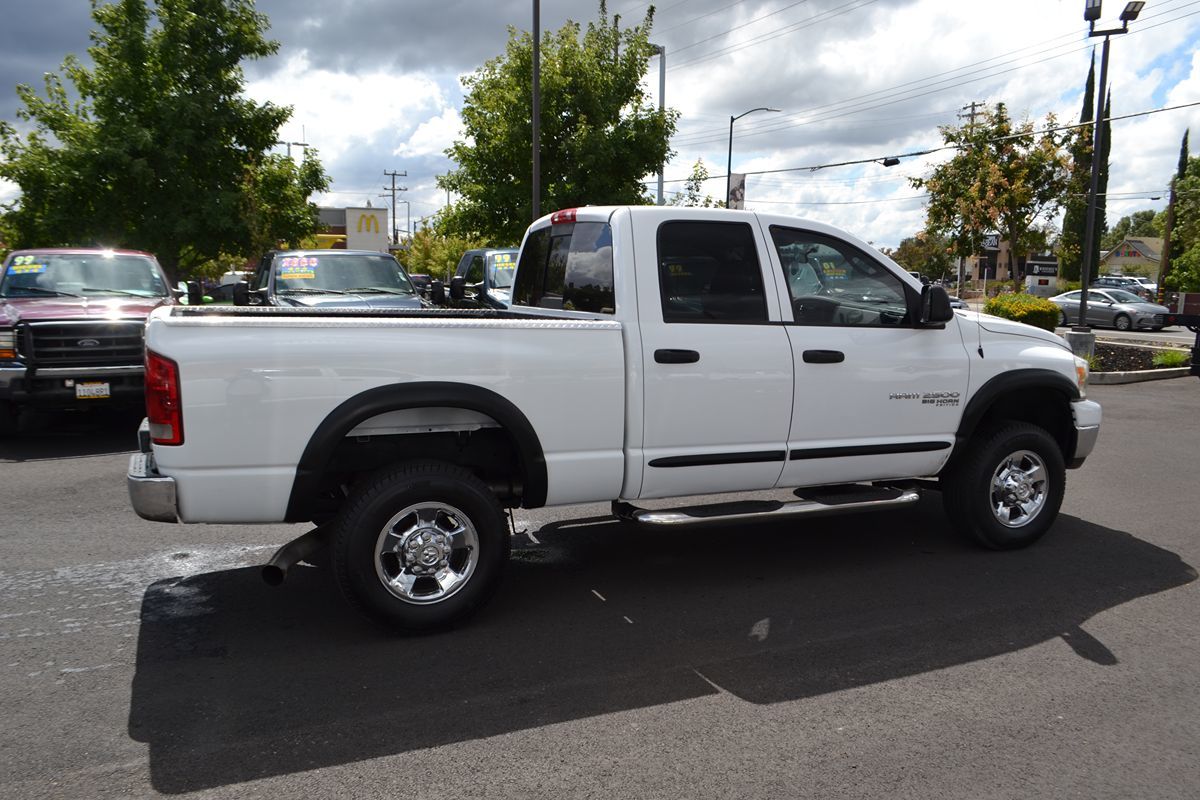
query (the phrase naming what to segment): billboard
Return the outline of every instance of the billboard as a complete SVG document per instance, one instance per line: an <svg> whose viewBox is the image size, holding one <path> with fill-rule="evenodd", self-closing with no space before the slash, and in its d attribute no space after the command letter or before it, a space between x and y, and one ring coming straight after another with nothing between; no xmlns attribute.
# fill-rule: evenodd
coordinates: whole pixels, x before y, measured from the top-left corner
<svg viewBox="0 0 1200 800"><path fill-rule="evenodd" d="M346 248L354 250L370 250L387 253L389 243L387 209L368 207L366 208L345 208Z"/></svg>

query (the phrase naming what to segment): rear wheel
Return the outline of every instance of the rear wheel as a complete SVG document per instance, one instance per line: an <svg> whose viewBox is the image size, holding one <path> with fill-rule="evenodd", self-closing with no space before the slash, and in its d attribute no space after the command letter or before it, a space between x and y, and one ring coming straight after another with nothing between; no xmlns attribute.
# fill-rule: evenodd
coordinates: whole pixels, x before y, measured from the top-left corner
<svg viewBox="0 0 1200 800"><path fill-rule="evenodd" d="M976 435L969 444L967 456L950 467L951 472L943 477L943 503L951 523L962 533L987 548L1001 550L1028 546L1042 537L1053 523L1061 506L1065 485L1065 464L1057 442L1042 428L1024 422L1008 422Z"/></svg>
<svg viewBox="0 0 1200 800"><path fill-rule="evenodd" d="M1129 316L1124 314L1118 314L1114 320L1114 326L1117 330L1124 331L1130 330L1131 326L1131 320Z"/></svg>
<svg viewBox="0 0 1200 800"><path fill-rule="evenodd" d="M477 477L458 467L440 462L415 462L385 470L353 492L334 525L333 558L335 577L348 601L378 621L407 632L424 632L450 626L472 614L496 591L510 548L503 512L490 490Z"/></svg>
<svg viewBox="0 0 1200 800"><path fill-rule="evenodd" d="M1061 327L1065 327L1069 325L1069 320L1065 311L1060 308L1059 320L1059 324Z"/></svg>

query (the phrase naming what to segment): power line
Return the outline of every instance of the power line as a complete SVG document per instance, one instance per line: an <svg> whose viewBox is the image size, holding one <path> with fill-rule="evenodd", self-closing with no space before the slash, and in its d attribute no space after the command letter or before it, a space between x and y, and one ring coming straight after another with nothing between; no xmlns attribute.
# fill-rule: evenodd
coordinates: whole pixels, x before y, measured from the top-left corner
<svg viewBox="0 0 1200 800"><path fill-rule="evenodd" d="M758 124L750 123L738 132L740 138L770 133L804 125L809 125L903 102L984 79L1001 75L1088 49L1091 45L1077 46L1076 34L1064 34L1021 48L959 67L839 101L824 104L801 111L787 113L777 120ZM671 143L676 146L691 146L724 140L724 132L713 128L710 133L697 132L682 136ZM1018 63L1024 58L1053 52L1066 47L1072 48L1051 56L1005 70L994 71L999 67ZM1131 33L1139 33L1192 16L1200 12L1192 12L1151 25L1143 25ZM1196 0L1145 18L1152 19L1198 4ZM814 114L829 108L829 113L818 118L792 122L784 121ZM1008 58L1055 42L1060 43L1017 58ZM951 84L934 90L915 93L919 90L947 83ZM891 97L884 103L874 103L873 98ZM901 90L908 96L896 98L895 93ZM969 78L956 83L949 83L960 78Z"/></svg>
<svg viewBox="0 0 1200 800"><path fill-rule="evenodd" d="M912 158L950 150L962 149L960 145L944 145L904 153L849 160L815 165L743 172L746 176L757 175L778 174L794 172L815 172L822 169L882 162L885 158ZM987 140L989 143L1091 126L1096 121L1089 121L1012 134ZM1118 121L1200 106L1200 101L1192 102L1100 119L1099 122L1107 122ZM663 181L667 183L676 183L690 181L690 177ZM708 180L723 179L727 175L709 175ZM651 181L641 181L646 184Z"/></svg>

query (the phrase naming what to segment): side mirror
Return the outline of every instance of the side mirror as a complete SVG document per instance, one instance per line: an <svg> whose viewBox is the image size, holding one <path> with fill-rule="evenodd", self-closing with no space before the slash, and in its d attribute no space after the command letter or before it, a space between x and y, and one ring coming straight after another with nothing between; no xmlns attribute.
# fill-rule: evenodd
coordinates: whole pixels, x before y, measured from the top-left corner
<svg viewBox="0 0 1200 800"><path fill-rule="evenodd" d="M240 281L233 285L232 294L232 299L235 306L246 306L250 305L249 294L249 284L245 281Z"/></svg>
<svg viewBox="0 0 1200 800"><path fill-rule="evenodd" d="M431 280L429 290L429 299L435 305L440 307L446 305L447 301L446 293L444 283L439 280Z"/></svg>
<svg viewBox="0 0 1200 800"><path fill-rule="evenodd" d="M202 305L204 295L199 283L195 281L188 281L186 285L187 287L187 304L193 306L198 306Z"/></svg>
<svg viewBox="0 0 1200 800"><path fill-rule="evenodd" d="M465 278L461 276L456 276L450 280L449 293L449 298L453 301L459 301L464 299L465 295Z"/></svg>
<svg viewBox="0 0 1200 800"><path fill-rule="evenodd" d="M920 312L919 321L922 326L937 326L949 321L955 317L950 303L949 296L944 287L926 284L922 288L920 303Z"/></svg>

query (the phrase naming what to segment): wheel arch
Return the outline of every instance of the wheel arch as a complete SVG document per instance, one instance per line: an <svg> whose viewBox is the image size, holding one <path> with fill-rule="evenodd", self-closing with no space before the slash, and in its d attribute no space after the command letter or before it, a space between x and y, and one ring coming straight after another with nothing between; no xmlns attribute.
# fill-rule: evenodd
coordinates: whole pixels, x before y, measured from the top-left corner
<svg viewBox="0 0 1200 800"><path fill-rule="evenodd" d="M1006 372L989 379L974 394L965 409L956 434L955 454L959 454L977 431L999 420L1015 420L1029 422L1047 430L1060 446L1064 459L1069 461L1076 447L1076 435L1070 403L1081 398L1078 386L1064 375L1047 369L1020 369Z"/></svg>
<svg viewBox="0 0 1200 800"><path fill-rule="evenodd" d="M313 432L298 462L285 518L289 523L312 519L316 498L333 456L348 433L363 422L393 411L423 408L454 408L474 411L492 418L511 440L521 472L523 490L521 506L536 507L544 505L548 488L547 472L543 448L535 430L523 412L512 402L495 392L475 385L450 382L416 382L375 387L348 398L331 411Z"/></svg>

